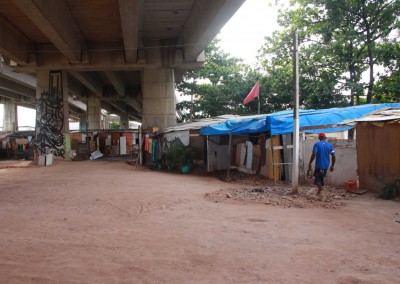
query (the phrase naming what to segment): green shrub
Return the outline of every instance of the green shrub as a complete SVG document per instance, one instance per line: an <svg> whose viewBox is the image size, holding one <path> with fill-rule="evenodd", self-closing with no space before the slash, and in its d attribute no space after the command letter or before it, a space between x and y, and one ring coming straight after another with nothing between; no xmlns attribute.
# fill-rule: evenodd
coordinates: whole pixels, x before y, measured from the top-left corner
<svg viewBox="0 0 400 284"><path fill-rule="evenodd" d="M399 188L400 180L395 180L394 182L386 185L383 189L383 198L387 200L394 199L398 196L399 190Z"/></svg>
<svg viewBox="0 0 400 284"><path fill-rule="evenodd" d="M186 164L190 164L191 158L190 152L190 148L183 145L181 141L178 138L171 142L170 141L170 145L166 153L166 156L167 164L172 167L186 165Z"/></svg>

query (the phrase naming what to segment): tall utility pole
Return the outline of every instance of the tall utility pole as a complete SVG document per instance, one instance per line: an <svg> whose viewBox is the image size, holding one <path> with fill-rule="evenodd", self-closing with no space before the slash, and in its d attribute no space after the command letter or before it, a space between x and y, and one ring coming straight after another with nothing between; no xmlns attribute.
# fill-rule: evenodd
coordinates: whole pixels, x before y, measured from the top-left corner
<svg viewBox="0 0 400 284"><path fill-rule="evenodd" d="M191 101L190 114L190 118L189 118L191 122L193 118L193 92L191 95Z"/></svg>
<svg viewBox="0 0 400 284"><path fill-rule="evenodd" d="M297 28L294 32L293 39L294 44L293 61L294 86L294 96L293 98L294 102L293 123L294 127L293 132L293 153L292 176L292 193L298 193L299 167L299 70L298 47L298 33Z"/></svg>

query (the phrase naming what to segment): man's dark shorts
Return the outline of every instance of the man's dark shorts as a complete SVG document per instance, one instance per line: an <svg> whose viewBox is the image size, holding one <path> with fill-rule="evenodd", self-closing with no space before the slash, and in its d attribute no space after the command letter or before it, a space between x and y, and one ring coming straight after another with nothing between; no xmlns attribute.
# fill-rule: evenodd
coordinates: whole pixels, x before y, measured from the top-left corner
<svg viewBox="0 0 400 284"><path fill-rule="evenodd" d="M326 176L327 170L328 169L315 169L314 174L314 184L317 185L318 185L318 183L322 186L324 186L324 177Z"/></svg>

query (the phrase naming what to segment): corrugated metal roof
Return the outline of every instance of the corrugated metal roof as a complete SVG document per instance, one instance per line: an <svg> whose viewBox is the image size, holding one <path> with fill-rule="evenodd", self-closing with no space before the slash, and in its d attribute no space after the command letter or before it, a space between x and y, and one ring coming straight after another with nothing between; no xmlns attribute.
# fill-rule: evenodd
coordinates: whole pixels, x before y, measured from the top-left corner
<svg viewBox="0 0 400 284"><path fill-rule="evenodd" d="M200 129L203 127L214 125L231 119L235 119L239 117L240 116L232 115L222 115L216 117L210 118L206 118L195 120L189 122L183 123L164 129L163 133L166 133L175 131L196 130Z"/></svg>
<svg viewBox="0 0 400 284"><path fill-rule="evenodd" d="M395 108L393 109L387 109L375 112L375 113L361 118L354 120L357 122L374 122L383 121L400 120L400 108Z"/></svg>

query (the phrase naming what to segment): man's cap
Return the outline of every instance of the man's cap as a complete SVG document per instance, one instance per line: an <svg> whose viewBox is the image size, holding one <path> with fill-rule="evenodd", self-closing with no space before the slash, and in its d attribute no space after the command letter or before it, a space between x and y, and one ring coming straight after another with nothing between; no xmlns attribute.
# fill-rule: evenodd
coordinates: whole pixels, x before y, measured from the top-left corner
<svg viewBox="0 0 400 284"><path fill-rule="evenodd" d="M319 133L319 137L318 135L319 139L326 139L326 134L323 132Z"/></svg>

